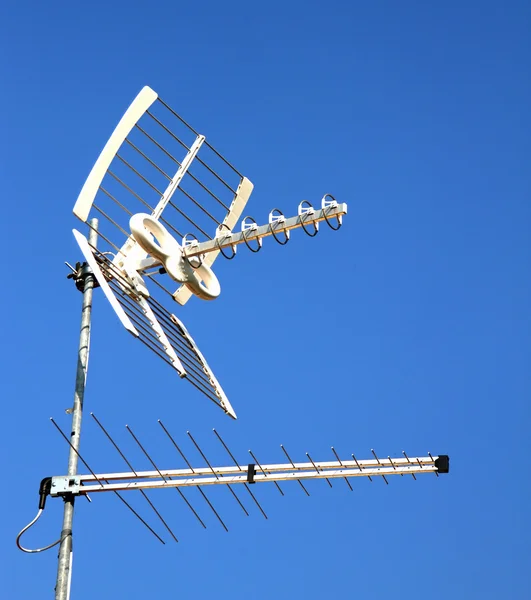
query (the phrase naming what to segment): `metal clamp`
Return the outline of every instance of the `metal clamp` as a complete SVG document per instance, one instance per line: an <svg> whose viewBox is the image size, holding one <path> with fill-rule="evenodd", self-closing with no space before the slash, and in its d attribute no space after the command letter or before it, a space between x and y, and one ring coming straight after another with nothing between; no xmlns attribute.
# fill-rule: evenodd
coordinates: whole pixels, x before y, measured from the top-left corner
<svg viewBox="0 0 531 600"><path fill-rule="evenodd" d="M282 245L286 245L290 238L290 231L284 228L283 231L285 236L284 241L279 240L275 232L275 228L272 226L275 225L275 226L279 223L285 223L285 217L279 209L275 208L269 213L269 231L273 236L276 242ZM276 212L278 214L273 214Z"/></svg>
<svg viewBox="0 0 531 600"><path fill-rule="evenodd" d="M183 250L197 246L199 242L196 236L191 233L186 233L182 239L182 246ZM194 264L191 260L186 254L186 252L183 252L184 259L195 269L200 268L203 263L203 257L199 255L190 258L198 259L199 264ZM193 237L194 239L189 240L187 236Z"/></svg>
<svg viewBox="0 0 531 600"><path fill-rule="evenodd" d="M318 222L313 221L314 227L314 231L315 232L311 233L305 228L303 216L307 215L314 216L315 210L311 204L308 201L304 200L299 204L298 210L298 214L300 218L300 222L301 226L306 234L312 237L316 236L319 230Z"/></svg>
<svg viewBox="0 0 531 600"><path fill-rule="evenodd" d="M257 237L258 246L255 248L251 247L247 239L246 231L255 231L259 228L257 224L253 217L246 216L242 221L241 227L242 235L244 241L249 250L250 250L254 253L258 252L262 247L262 238ZM246 223L247 219L252 220L252 223Z"/></svg>
<svg viewBox="0 0 531 600"><path fill-rule="evenodd" d="M330 222L327 216L327 209L337 208L338 204L334 197L329 194L325 194L322 199L322 205L323 215L326 222L329 227L333 230L338 230L342 225L342 216L340 215L337 216L337 227L334 227ZM327 200L328 197L331 200Z"/></svg>
<svg viewBox="0 0 531 600"><path fill-rule="evenodd" d="M231 236L231 230L226 223L220 223L216 231L216 244L218 249L223 256L228 260L232 260L236 256L237 250L237 246L233 245L232 244L231 248L233 252L231 256L227 256L224 252L220 244L220 240L225 240ZM222 226L223 227L227 227L228 233L223 236L220 236Z"/></svg>

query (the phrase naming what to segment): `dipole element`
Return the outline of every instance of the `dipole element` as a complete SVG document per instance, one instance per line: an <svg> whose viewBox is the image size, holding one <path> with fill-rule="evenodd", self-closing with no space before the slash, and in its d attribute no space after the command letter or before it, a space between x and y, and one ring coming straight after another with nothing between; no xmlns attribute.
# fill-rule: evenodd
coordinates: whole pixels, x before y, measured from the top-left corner
<svg viewBox="0 0 531 600"><path fill-rule="evenodd" d="M70 447L68 463L68 476L73 476L77 473L78 461L78 451L80 444L81 423L89 354L92 302L94 283L94 277L90 268L86 263L81 272L81 288L83 292L82 313L74 396L74 403L72 409L72 422L70 438ZM72 532L75 496L70 494L64 497L64 505L63 524L60 539L58 566L55 593L56 600L69 600L72 571ZM89 237L89 243L95 248L97 241L98 219L91 219L89 223L90 230Z"/></svg>

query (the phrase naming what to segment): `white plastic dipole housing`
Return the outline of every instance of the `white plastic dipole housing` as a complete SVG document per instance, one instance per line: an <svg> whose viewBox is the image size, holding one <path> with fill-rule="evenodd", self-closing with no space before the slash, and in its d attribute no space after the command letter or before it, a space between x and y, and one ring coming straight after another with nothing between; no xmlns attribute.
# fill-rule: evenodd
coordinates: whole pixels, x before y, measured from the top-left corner
<svg viewBox="0 0 531 600"><path fill-rule="evenodd" d="M182 247L160 222L150 215L143 213L137 213L130 218L130 225L131 233L136 242L141 246L144 251L156 259L163 265L168 275L175 281L184 285L194 294L203 300L212 300L218 297L221 290L219 282L211 268L205 264L194 267L184 255Z"/></svg>

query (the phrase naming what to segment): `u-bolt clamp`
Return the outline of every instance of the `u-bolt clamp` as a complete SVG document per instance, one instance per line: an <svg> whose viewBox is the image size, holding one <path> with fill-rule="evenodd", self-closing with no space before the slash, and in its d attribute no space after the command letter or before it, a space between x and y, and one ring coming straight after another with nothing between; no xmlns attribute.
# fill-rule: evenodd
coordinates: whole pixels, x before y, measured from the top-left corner
<svg viewBox="0 0 531 600"><path fill-rule="evenodd" d="M284 227L282 230L285 237L283 242L276 235L275 231L278 227L276 226L285 222L285 217L281 211L277 208L274 208L269 215L269 231L273 236L276 242L282 245L286 245L290 238L290 231Z"/></svg>
<svg viewBox="0 0 531 600"><path fill-rule="evenodd" d="M231 230L226 223L220 223L216 231L215 240L216 238L216 245L220 253L228 260L232 260L235 256L237 252L237 245L232 245L231 247L232 251L232 255L229 256L225 254L223 249L219 243L231 237ZM222 235L221 230L222 227L224 227L228 230L226 234Z"/></svg>
<svg viewBox="0 0 531 600"><path fill-rule="evenodd" d="M338 204L334 197L329 194L325 194L322 199L322 205L323 215L326 222L329 227L333 230L338 230L342 225L342 215L337 215L337 226L335 227L332 225L327 216L327 212L330 212L332 209L337 208Z"/></svg>
<svg viewBox="0 0 531 600"><path fill-rule="evenodd" d="M184 235L182 240L183 258L195 269L201 267L203 263L203 259L204 255L198 255L189 258L186 253L186 249L195 247L199 243L197 238L194 234L188 233ZM197 260L199 264L194 264L191 260L192 258ZM193 237L193 239L188 239L189 237Z"/></svg>
<svg viewBox="0 0 531 600"><path fill-rule="evenodd" d="M253 248L249 243L247 239L248 234L246 232L252 231L256 231L258 228L257 224L253 217L246 216L242 221L241 227L242 235L244 241L246 245L251 251L255 253L259 251L262 247L262 239L258 237L256 239L258 244L256 248ZM252 221L251 223L247 223L248 219Z"/></svg>
<svg viewBox="0 0 531 600"><path fill-rule="evenodd" d="M304 224L307 216L312 216L316 213L313 207L308 201L304 200L299 204L298 210L298 214L300 218L300 223L305 233L311 237L313 237L318 234L319 228L319 223L313 220L314 228L313 233L310 233L306 228Z"/></svg>

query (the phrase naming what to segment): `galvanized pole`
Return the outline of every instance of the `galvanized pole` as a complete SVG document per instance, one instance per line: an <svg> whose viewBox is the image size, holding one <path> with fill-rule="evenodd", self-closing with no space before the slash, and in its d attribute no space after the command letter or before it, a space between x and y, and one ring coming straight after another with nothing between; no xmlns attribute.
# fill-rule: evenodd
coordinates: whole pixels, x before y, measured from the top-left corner
<svg viewBox="0 0 531 600"><path fill-rule="evenodd" d="M94 276L86 263L82 268L80 288L83 292L82 313L76 377L70 442L74 448L70 448L68 464L68 475L77 475L78 456L75 450L79 450L84 395L89 355L92 302L94 283ZM55 600L69 600L72 571L72 531L75 497L71 495L64 498L64 512L59 551L57 577L55 591ZM96 248L97 240L98 219L91 219L90 223L89 243Z"/></svg>

